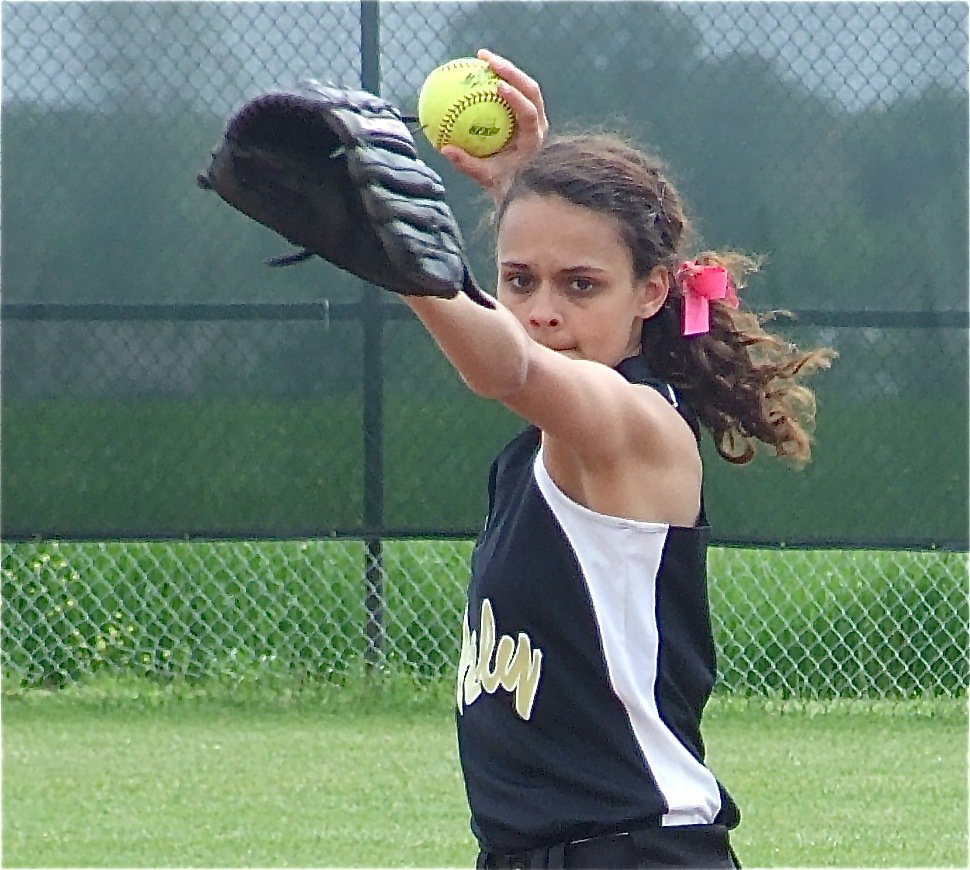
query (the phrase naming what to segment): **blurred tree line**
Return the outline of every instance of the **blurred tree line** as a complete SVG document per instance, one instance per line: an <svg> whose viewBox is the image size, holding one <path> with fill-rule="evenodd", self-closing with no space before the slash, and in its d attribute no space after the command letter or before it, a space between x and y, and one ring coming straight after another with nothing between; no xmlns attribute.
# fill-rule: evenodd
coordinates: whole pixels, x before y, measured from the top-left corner
<svg viewBox="0 0 970 870"><path fill-rule="evenodd" d="M441 14L438 4L418 4L383 33L385 80L395 68L416 69L386 95L408 112L416 103L416 84L433 63L490 45L540 79L555 129L616 129L660 154L687 199L704 246L737 248L766 257L764 274L754 278L745 300L754 308L949 311L967 307L967 82L931 83L922 91L892 91L854 111L821 88L810 89L753 48L779 36L769 7L752 6L765 21L739 23L750 46L719 55L708 50L710 39L678 5L662 3L566 4L489 2L452 5L440 58L414 60L414 49L399 33L403 21L419 30L423 15ZM342 82L358 77L352 4L325 4L312 14L330 24L318 58L285 55L265 31L249 35L260 74L230 38L213 39L231 4L155 4L147 27L142 4L65 4L92 50L67 55L68 29L44 12L25 32L51 41L50 53L73 74L68 83L43 65L31 81L38 98L3 101L3 294L7 302L216 302L341 300L358 298L360 282L319 262L273 271L262 260L289 250L284 241L196 188L194 179L221 133L226 116L204 108L193 91L219 91L219 74L246 93L313 73ZM484 198L421 141L422 155L443 174L468 240L475 271L487 286L494 276L490 234L483 230ZM317 383L303 348L264 348L292 390ZM930 45L939 15L910 21ZM788 22L787 46L813 39ZM316 4L283 4L279 9L300 17ZM899 58L877 58L886 70L903 64ZM358 384L343 372L323 382ZM64 92L61 102L50 99L52 87ZM856 66L846 63L846 88ZM294 16L287 30L307 22Z"/></svg>
<svg viewBox="0 0 970 870"><path fill-rule="evenodd" d="M686 12L693 3L392 3L381 39L385 96L413 113L419 83L434 64L487 46L509 57L541 81L554 130L613 129L660 154L690 207L704 246L736 248L766 257L764 273L754 279L745 300L754 309L964 312L967 294L968 111L966 77L934 76L918 87L889 86L907 70L908 57L874 49L861 59L833 56L814 4L778 4L790 18L778 26L770 4L726 4L720 17L738 19L727 49ZM262 261L288 251L288 244L194 185L232 107L262 89L310 76L352 84L360 82L357 4L106 4L14 4L4 15L5 76L0 157L3 163L2 283L5 302L214 303L352 301L360 298L361 282L317 261L272 271ZM5 413L18 396L132 395L322 397L362 390L361 329L354 323L281 327L173 324L87 328L6 321L3 336ZM937 396L940 428L957 437L966 430L966 330L808 329L808 341L835 344L842 357L819 391L846 419L865 419L870 399ZM385 389L390 397L412 397L416 411L466 401L461 387L422 332L392 322L385 326ZM422 155L443 175L466 235L475 271L487 287L494 274L484 197L419 140ZM907 38L940 52L945 44L934 28L959 29L947 10L966 6L902 4L913 11ZM816 67L832 79L832 65L846 64L846 90L864 73L876 96L860 104L818 86L809 74ZM428 479L456 450L436 437L428 462ZM397 443L422 443L405 419L388 422ZM259 26L227 28L225 16L245 15ZM965 494L966 472L958 470L947 492ZM829 466L835 483L846 466L840 459ZM893 454L884 458L905 472L908 461ZM877 48L891 41L876 32L870 41ZM920 439L919 426L896 442ZM827 7L852 12L856 3Z"/></svg>
<svg viewBox="0 0 970 870"><path fill-rule="evenodd" d="M459 56L486 44L514 59L541 82L555 129L612 128L659 152L682 188L706 246L734 246L767 256L766 275L750 302L758 307L918 310L964 309L967 280L967 90L931 84L924 92L898 95L856 111L779 73L778 66L752 50L714 56L705 50L699 31L676 5L663 3L567 4L489 2L457 5L444 56ZM324 266L269 273L259 259L279 253L286 244L194 188L194 177L222 129L226 116L206 112L188 97L193 67L203 49L215 52L227 78L242 73L238 53L184 27L175 31L181 43L177 56L168 50L161 59L182 67L161 77L158 58L118 50L133 25L103 9L120 4L93 4L104 50L88 61L103 89L97 106L4 101L3 288L7 301L226 301L310 299L347 291L349 285ZM484 280L493 280L489 245L476 234L483 200L422 144L423 153L445 176ZM395 34L384 32L385 64L405 61L395 50ZM410 90L388 95L408 111L417 95ZM154 15L175 14L183 4L161 4ZM110 83L128 68L125 87ZM211 19L217 9L193 11ZM305 70L291 62L294 79ZM351 73L342 63L338 79Z"/></svg>
<svg viewBox="0 0 970 870"><path fill-rule="evenodd" d="M661 155L684 194L706 245L734 247L766 255L765 277L749 301L757 307L786 306L794 309L965 310L967 278L967 95L965 89L933 86L852 112L833 98L782 76L778 67L753 50L773 29L771 5L758 7L764 23L749 32L750 48L718 57L706 52L698 28L671 3L561 4L499 2L479 4L452 38L450 55L472 53L479 42L512 58L541 82L553 128L617 130ZM804 41L805 33L792 32L789 41Z"/></svg>

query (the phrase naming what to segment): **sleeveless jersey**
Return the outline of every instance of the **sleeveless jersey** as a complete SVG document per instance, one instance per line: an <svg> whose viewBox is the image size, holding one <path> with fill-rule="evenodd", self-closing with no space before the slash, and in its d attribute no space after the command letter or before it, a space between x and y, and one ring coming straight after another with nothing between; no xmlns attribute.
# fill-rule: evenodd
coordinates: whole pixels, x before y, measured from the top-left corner
<svg viewBox="0 0 970 870"><path fill-rule="evenodd" d="M715 664L706 586L706 549L709 531L703 509L696 527L684 528L601 515L571 500L552 482L544 463L539 431L531 426L510 442L493 463L489 481L489 515L473 553L456 694L459 751L472 818L472 829L484 850L510 852L647 826L720 823L732 828L740 818L735 805L705 765L699 721L714 682ZM616 369L632 382L650 384L671 400L699 436L698 423L670 386L653 378L641 356L623 361Z"/></svg>

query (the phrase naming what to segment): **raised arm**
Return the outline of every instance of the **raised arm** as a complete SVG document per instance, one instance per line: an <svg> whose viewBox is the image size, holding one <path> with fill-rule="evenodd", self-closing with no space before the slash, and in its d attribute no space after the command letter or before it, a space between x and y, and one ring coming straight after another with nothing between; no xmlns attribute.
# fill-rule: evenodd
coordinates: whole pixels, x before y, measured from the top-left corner
<svg viewBox="0 0 970 870"><path fill-rule="evenodd" d="M693 522L697 512L701 471L694 437L678 413L652 388L632 385L614 370L598 361L572 359L533 340L511 311L499 304L495 310L484 309L463 295L451 300L407 296L404 301L410 306L471 390L480 396L498 401L542 430L547 466L554 479L573 499L601 513L687 525Z"/></svg>

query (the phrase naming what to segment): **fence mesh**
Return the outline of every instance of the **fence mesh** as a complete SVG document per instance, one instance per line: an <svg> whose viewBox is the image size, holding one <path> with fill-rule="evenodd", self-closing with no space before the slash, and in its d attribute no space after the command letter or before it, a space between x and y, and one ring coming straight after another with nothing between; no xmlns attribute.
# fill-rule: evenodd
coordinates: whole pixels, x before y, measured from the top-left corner
<svg viewBox="0 0 970 870"><path fill-rule="evenodd" d="M437 676L454 666L470 542L484 510L484 470L516 421L471 398L397 304L318 264L267 274L260 261L284 252L279 239L194 190L193 182L230 111L260 90L311 77L358 85L366 68L361 6L354 3L72 3L3 4L3 221L2 666L8 680L55 685L101 670L132 670L165 677L343 674L364 662ZM962 3L401 3L368 8L380 22L380 92L409 111L431 66L486 45L512 57L541 80L555 127L607 125L659 149L686 193L705 243L767 254L766 275L751 287L754 308L790 308L802 313L788 331L801 343L835 345L841 361L819 384L820 419L815 463L800 476L764 460L738 473L708 457L711 513L720 542L777 545L711 552L711 593L723 688L813 697L965 693L968 678L967 541L967 6ZM480 196L452 174L447 183L480 277L491 274ZM422 145L428 161L446 174L442 161ZM180 536L235 540L178 542Z"/></svg>
<svg viewBox="0 0 970 870"><path fill-rule="evenodd" d="M302 541L284 542L154 543L58 543L3 546L4 670L17 684L57 686L91 673L139 673L166 678L222 677L234 683L257 679L338 677L359 672L363 662L429 677L451 674L459 651L465 577L471 544L465 541L384 541L377 562L362 541ZM964 554L934 553L714 548L711 554L711 597L721 691L820 699L839 697L890 698L964 693L967 685L967 563ZM367 607L369 577L378 579L382 618L374 631Z"/></svg>

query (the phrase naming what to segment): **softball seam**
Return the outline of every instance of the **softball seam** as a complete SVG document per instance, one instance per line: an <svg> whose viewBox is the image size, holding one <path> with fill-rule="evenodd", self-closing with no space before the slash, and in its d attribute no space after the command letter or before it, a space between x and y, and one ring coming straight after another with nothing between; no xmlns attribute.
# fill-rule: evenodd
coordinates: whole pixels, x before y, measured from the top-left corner
<svg viewBox="0 0 970 870"><path fill-rule="evenodd" d="M467 94L452 105L447 114L442 119L436 139L436 148L440 150L447 142L459 118L464 111L474 105L491 102L498 103L504 108L511 127L509 139L514 132L515 128L515 117L509 106L497 93L480 91Z"/></svg>
<svg viewBox="0 0 970 870"><path fill-rule="evenodd" d="M478 62L473 59L456 59L442 65L435 71L440 71L463 68L476 69L487 69L485 62Z"/></svg>

